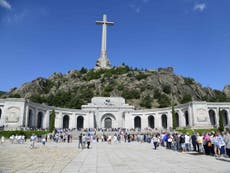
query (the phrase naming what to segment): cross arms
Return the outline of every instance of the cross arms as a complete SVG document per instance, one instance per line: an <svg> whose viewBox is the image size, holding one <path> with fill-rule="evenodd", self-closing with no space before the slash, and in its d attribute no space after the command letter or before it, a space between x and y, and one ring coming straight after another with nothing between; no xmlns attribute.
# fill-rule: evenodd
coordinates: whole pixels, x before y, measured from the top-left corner
<svg viewBox="0 0 230 173"><path fill-rule="evenodd" d="M96 24L100 25L101 24L105 24L111 26L115 25L114 24L114 22L108 22L100 21L96 21Z"/></svg>

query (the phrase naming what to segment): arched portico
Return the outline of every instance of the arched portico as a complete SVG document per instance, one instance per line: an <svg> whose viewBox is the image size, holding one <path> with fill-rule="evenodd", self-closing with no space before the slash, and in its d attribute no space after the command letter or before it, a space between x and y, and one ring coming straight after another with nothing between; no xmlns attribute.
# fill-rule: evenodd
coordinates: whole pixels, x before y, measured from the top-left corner
<svg viewBox="0 0 230 173"><path fill-rule="evenodd" d="M64 115L63 120L63 129L68 129L69 127L69 119L70 119L68 115Z"/></svg>
<svg viewBox="0 0 230 173"><path fill-rule="evenodd" d="M209 110L209 117L211 125L214 126L216 125L216 121L215 112L214 110Z"/></svg>
<svg viewBox="0 0 230 173"><path fill-rule="evenodd" d="M228 112L226 110L222 110L222 113L223 125L226 126L229 124L228 116Z"/></svg>
<svg viewBox="0 0 230 173"><path fill-rule="evenodd" d="M148 116L148 127L152 128L153 130L155 127L155 119L153 115L149 115L151 116Z"/></svg>
<svg viewBox="0 0 230 173"><path fill-rule="evenodd" d="M81 129L84 128L84 117L82 116L78 116L77 119L77 129Z"/></svg>
<svg viewBox="0 0 230 173"><path fill-rule="evenodd" d="M44 117L42 112L38 112L37 119L37 128L43 128L43 121Z"/></svg>
<svg viewBox="0 0 230 173"><path fill-rule="evenodd" d="M179 115L178 113L175 114L176 122L176 127L177 129L180 125L179 120L180 122Z"/></svg>
<svg viewBox="0 0 230 173"><path fill-rule="evenodd" d="M138 116L137 115L134 119L134 128L141 128L141 118Z"/></svg>
<svg viewBox="0 0 230 173"><path fill-rule="evenodd" d="M34 118L33 112L30 108L29 111L29 113L27 126L30 128L34 127L33 126Z"/></svg>
<svg viewBox="0 0 230 173"><path fill-rule="evenodd" d="M167 117L164 113L161 117L162 123L162 127L165 129L167 129Z"/></svg>
<svg viewBox="0 0 230 173"><path fill-rule="evenodd" d="M185 125L186 127L189 126L189 115L188 111L185 111L184 114L185 121Z"/></svg>
<svg viewBox="0 0 230 173"><path fill-rule="evenodd" d="M115 123L116 119L114 115L109 113L105 114L104 114L101 119L102 128L115 128Z"/></svg>

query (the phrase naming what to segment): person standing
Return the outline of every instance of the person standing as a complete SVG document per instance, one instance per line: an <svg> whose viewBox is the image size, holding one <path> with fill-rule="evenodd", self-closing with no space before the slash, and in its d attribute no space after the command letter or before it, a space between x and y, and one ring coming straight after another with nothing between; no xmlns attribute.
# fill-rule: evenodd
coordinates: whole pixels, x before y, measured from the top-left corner
<svg viewBox="0 0 230 173"><path fill-rule="evenodd" d="M224 141L226 145L226 153L228 156L229 158L230 156L230 130L228 131L227 131L225 136L224 137Z"/></svg>
<svg viewBox="0 0 230 173"><path fill-rule="evenodd" d="M35 134L33 134L30 139L31 143L31 148L34 148L35 147L35 143L36 139L37 138Z"/></svg>
<svg viewBox="0 0 230 173"><path fill-rule="evenodd" d="M185 150L188 152L190 149L190 138L189 134L186 134L185 137Z"/></svg>
<svg viewBox="0 0 230 173"><path fill-rule="evenodd" d="M79 137L78 148L80 148L80 146L83 150L82 141L82 133L80 133Z"/></svg>
<svg viewBox="0 0 230 173"><path fill-rule="evenodd" d="M89 150L90 146L90 143L91 137L89 133L86 140L87 140L87 147Z"/></svg>
<svg viewBox="0 0 230 173"><path fill-rule="evenodd" d="M157 148L158 144L158 140L157 135L154 135L152 139L155 151Z"/></svg>
<svg viewBox="0 0 230 173"><path fill-rule="evenodd" d="M191 139L193 147L193 151L196 151L197 139L197 137L195 133L193 133L193 136L192 134Z"/></svg>
<svg viewBox="0 0 230 173"><path fill-rule="evenodd" d="M219 151L219 155L220 157L224 155L225 153L225 144L224 139L221 133L219 133L217 137L218 145L219 150L217 151Z"/></svg>

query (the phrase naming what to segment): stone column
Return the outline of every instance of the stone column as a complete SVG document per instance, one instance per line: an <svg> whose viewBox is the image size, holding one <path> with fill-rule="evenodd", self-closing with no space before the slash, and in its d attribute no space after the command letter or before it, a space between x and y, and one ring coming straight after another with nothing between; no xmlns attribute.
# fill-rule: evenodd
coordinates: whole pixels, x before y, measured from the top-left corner
<svg viewBox="0 0 230 173"><path fill-rule="evenodd" d="M141 128L143 129L148 127L148 115L144 114L141 115L141 121L142 119L141 124Z"/></svg>
<svg viewBox="0 0 230 173"><path fill-rule="evenodd" d="M42 121L43 119L42 124L42 128L46 128L45 129L49 128L49 117L50 113L49 115L49 110L44 111L46 112L42 112L43 114L43 116Z"/></svg>
<svg viewBox="0 0 230 173"><path fill-rule="evenodd" d="M75 128L76 128L76 119L74 114L73 113L69 115L70 119L69 120L69 127L70 129Z"/></svg>
<svg viewBox="0 0 230 173"><path fill-rule="evenodd" d="M161 113L160 115L157 111L155 117L154 115L155 121L155 128L160 129L162 129L161 117Z"/></svg>
<svg viewBox="0 0 230 173"><path fill-rule="evenodd" d="M188 111L189 125L190 127L194 126L193 115L192 106L190 105L189 104Z"/></svg>
<svg viewBox="0 0 230 173"><path fill-rule="evenodd" d="M28 127L28 123L29 111L29 107L27 103L25 111L25 118L24 116L25 120L24 123L25 121L25 127Z"/></svg>
<svg viewBox="0 0 230 173"><path fill-rule="evenodd" d="M32 127L37 128L37 123L38 115L37 117L38 111L36 108L34 112L35 116L34 114L33 125L34 126Z"/></svg>
<svg viewBox="0 0 230 173"><path fill-rule="evenodd" d="M172 112L170 111L168 112L167 113L167 129L169 129L173 127L172 116Z"/></svg>
<svg viewBox="0 0 230 173"><path fill-rule="evenodd" d="M55 112L56 116L55 117L55 128L62 128L62 116L61 112Z"/></svg>
<svg viewBox="0 0 230 173"><path fill-rule="evenodd" d="M184 112L181 110L180 109L178 113L179 115L179 121L180 127L185 127L186 126L185 123L185 119Z"/></svg>

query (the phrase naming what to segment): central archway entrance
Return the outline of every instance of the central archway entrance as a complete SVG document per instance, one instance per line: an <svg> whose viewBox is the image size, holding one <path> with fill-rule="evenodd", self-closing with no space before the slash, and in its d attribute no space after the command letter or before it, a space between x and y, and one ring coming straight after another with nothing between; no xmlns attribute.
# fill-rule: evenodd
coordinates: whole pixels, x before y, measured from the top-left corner
<svg viewBox="0 0 230 173"><path fill-rule="evenodd" d="M106 118L105 118L104 122L105 120L104 124L105 122L105 128L112 128L112 119L109 117L108 117Z"/></svg>
<svg viewBox="0 0 230 173"><path fill-rule="evenodd" d="M115 128L116 125L115 124L116 119L114 115L109 113L105 114L104 114L101 119L101 122L102 128L106 128L107 129L111 128Z"/></svg>

